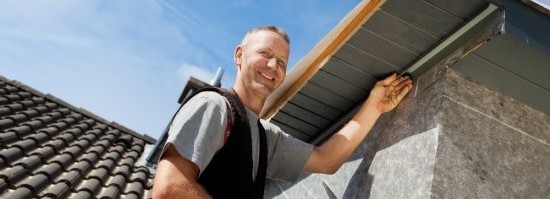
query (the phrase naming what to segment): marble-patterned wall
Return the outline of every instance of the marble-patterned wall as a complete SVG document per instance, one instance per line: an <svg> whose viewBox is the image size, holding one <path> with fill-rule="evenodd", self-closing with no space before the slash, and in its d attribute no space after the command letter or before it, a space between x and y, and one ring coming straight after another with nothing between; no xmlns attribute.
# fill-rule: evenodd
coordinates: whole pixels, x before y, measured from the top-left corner
<svg viewBox="0 0 550 199"><path fill-rule="evenodd" d="M334 175L310 174L303 173L298 182L269 181L266 186L265 198L328 198L322 185L323 181L330 187L338 198L546 198L550 196L550 169L550 117L518 102L469 80L461 74L445 67L435 67L416 80L414 88L397 109L382 116L372 130L367 138L346 164L344 164Z"/></svg>

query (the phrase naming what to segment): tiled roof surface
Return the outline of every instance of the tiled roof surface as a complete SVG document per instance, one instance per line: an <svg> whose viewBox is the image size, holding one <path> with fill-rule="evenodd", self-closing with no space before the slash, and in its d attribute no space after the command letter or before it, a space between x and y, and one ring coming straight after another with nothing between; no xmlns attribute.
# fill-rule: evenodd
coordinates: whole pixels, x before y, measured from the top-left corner
<svg viewBox="0 0 550 199"><path fill-rule="evenodd" d="M150 144L155 141L151 137L140 135L124 127L113 122L109 122L80 108L76 108L50 95L45 95L20 83L0 77L0 198L149 198L153 175L146 167L134 165L143 152L146 143Z"/></svg>

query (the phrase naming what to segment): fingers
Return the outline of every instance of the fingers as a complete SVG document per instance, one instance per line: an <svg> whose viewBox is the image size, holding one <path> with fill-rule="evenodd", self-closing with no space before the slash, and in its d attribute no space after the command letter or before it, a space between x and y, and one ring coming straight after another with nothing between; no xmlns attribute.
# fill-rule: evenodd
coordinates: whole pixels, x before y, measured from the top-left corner
<svg viewBox="0 0 550 199"><path fill-rule="evenodd" d="M396 98L398 103L405 97L412 88L413 86L412 81L409 79L408 81L404 81L397 86L396 89L398 92Z"/></svg>
<svg viewBox="0 0 550 199"><path fill-rule="evenodd" d="M397 79L397 75L398 74L394 73L393 74L380 81L381 84L385 85L389 85Z"/></svg>
<svg viewBox="0 0 550 199"><path fill-rule="evenodd" d="M403 77L398 78L396 81L395 81L391 83L391 86L393 86L395 90L400 90L402 89L409 84L412 84L412 80L407 76Z"/></svg>

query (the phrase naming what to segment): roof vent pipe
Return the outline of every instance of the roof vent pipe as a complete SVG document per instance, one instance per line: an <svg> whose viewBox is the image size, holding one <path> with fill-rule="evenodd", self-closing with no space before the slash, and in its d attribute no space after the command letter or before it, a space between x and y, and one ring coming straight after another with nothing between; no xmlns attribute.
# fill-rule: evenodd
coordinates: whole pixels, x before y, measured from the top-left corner
<svg viewBox="0 0 550 199"><path fill-rule="evenodd" d="M210 85L216 87L221 87L221 79L223 75L224 71L224 69L220 67L217 70L216 74L214 78L214 79L211 80Z"/></svg>

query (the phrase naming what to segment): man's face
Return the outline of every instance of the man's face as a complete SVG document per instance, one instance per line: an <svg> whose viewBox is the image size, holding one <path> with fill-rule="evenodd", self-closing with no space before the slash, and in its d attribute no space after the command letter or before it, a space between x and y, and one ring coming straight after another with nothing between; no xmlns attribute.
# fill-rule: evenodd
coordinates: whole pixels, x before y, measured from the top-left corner
<svg viewBox="0 0 550 199"><path fill-rule="evenodd" d="M288 61L289 51L289 45L279 34L269 31L260 31L250 34L244 43L237 47L235 55L235 61L238 68L238 73L236 81L240 81L240 86L244 86L244 89L252 94L262 98L266 98L270 94L281 84L286 74L286 66Z"/></svg>

